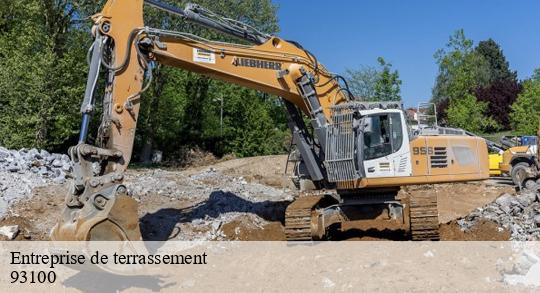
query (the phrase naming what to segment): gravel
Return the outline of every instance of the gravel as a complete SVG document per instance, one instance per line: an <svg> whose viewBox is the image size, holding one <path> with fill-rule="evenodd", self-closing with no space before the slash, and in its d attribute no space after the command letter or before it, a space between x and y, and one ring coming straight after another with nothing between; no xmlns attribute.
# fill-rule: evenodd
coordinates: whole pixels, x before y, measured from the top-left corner
<svg viewBox="0 0 540 293"><path fill-rule="evenodd" d="M45 150L31 149L9 150L0 146L0 217L2 217L13 203L19 200L30 196L33 188L50 184L63 184L66 180L66 175L72 171L72 165L68 156L64 154L58 154L50 153Z"/></svg>

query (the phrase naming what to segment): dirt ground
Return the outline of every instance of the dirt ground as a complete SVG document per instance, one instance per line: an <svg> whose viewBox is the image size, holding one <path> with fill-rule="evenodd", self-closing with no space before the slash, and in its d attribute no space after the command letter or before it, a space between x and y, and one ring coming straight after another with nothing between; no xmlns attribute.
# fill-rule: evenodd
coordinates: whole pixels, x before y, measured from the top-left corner
<svg viewBox="0 0 540 293"><path fill-rule="evenodd" d="M163 180L170 189L146 190L144 196L134 195L139 202L139 216L141 229L144 240L166 240L170 239L185 240L199 239L212 240L284 240L283 215L295 192L284 174L286 159L285 155L261 157L231 160L201 167L178 170L159 171L143 169L129 170L126 183L136 184L141 180ZM483 182L404 187L401 193L436 193L438 197L441 240L508 240L510 236L509 232L491 222L480 222L468 232L463 232L455 220L466 215L470 212L491 202L504 193L515 193L514 188L505 180L488 180ZM46 240L62 209L64 198L67 193L67 184L35 188L30 199L18 202L11 209L9 214L0 220L0 226L19 224L20 232L16 239L21 240ZM345 231L334 239L371 240L406 240L401 231L356 231L352 233ZM265 191L276 195L275 199L265 200ZM229 202L233 204L222 207ZM175 197L171 194L182 194Z"/></svg>

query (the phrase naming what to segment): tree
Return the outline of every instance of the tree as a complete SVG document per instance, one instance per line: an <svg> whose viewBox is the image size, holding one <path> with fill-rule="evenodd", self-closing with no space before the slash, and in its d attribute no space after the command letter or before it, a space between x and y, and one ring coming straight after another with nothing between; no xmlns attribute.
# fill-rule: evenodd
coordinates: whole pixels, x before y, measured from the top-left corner
<svg viewBox="0 0 540 293"><path fill-rule="evenodd" d="M487 112L490 116L494 118L496 122L500 125L502 129L507 130L511 128L510 118L511 106L516 100L523 87L514 79L500 79L485 87L476 88L475 95L477 100L488 103Z"/></svg>
<svg viewBox="0 0 540 293"><path fill-rule="evenodd" d="M357 70L349 69L346 70L346 78L353 94L357 99L364 100L373 100L375 96L375 86L379 77L379 71L373 67L368 66L364 66Z"/></svg>
<svg viewBox="0 0 540 293"><path fill-rule="evenodd" d="M487 103L478 101L476 99L473 95L469 94L460 99L451 99L449 105L447 112L447 118L450 125L470 131L474 133L482 133L488 130L492 130L497 129L497 123L491 117L485 116L485 114L487 107Z"/></svg>
<svg viewBox="0 0 540 293"><path fill-rule="evenodd" d="M86 51L84 44L88 44L86 36L89 30L82 30L74 24L78 9L81 5L91 5L85 1L68 1L25 0L21 1L9 1L3 4L0 11L0 55L0 144L9 147L45 147L53 150L61 149L75 141L78 130L79 119L78 106L84 91L84 82L87 68L85 59Z"/></svg>
<svg viewBox="0 0 540 293"><path fill-rule="evenodd" d="M540 82L540 68L538 68L534 70L533 74L530 79Z"/></svg>
<svg viewBox="0 0 540 293"><path fill-rule="evenodd" d="M396 70L392 71L392 64L386 62L381 56L377 60L380 67L379 69L367 66L365 66L358 70L346 69L346 77L353 93L359 99L366 101L401 101L400 88L402 82L399 78L399 72Z"/></svg>
<svg viewBox="0 0 540 293"><path fill-rule="evenodd" d="M511 107L512 110L510 116L511 123L517 133L525 135L530 135L535 134L538 130L540 118L540 81L532 80L528 80L523 83L523 91L519 95L515 103Z"/></svg>
<svg viewBox="0 0 540 293"><path fill-rule="evenodd" d="M497 121L501 128L505 130L510 129L510 119L509 121L510 106L516 99L522 89L517 80L517 73L510 70L508 61L506 59L501 48L492 38L480 42L474 51L481 56L487 63L489 79L487 85L481 85L473 92L479 101L483 101L488 103L488 108L487 113Z"/></svg>
<svg viewBox="0 0 540 293"><path fill-rule="evenodd" d="M0 145L12 148L41 147L56 151L66 151L67 147L77 142L80 120L79 108L83 96L87 73L86 54L92 40L90 33L91 23L88 17L99 11L106 0L23 0L7 2L0 6ZM150 89L141 96L141 108L135 142L135 154L142 159L147 159L154 148L165 151L166 158L173 159L180 145L202 148L216 153L233 152L243 156L283 152L282 137L288 135L283 108L276 97L262 96L256 91L233 86L176 68L157 66L154 70L155 77ZM270 34L279 31L275 6L270 0L232 0L220 1L200 0L195 2L221 14L249 24ZM181 18L145 5L145 24L151 27L191 32L206 38L221 41L245 43L239 40L188 22ZM222 137L219 131L219 105L212 100L219 96L225 96L225 121L235 129L227 129ZM103 80L99 80L96 99L98 110L103 90ZM252 125L269 127L259 138L255 134L260 131ZM253 108L243 111L233 111L232 104ZM96 129L100 118L97 112L92 122L92 129ZM188 1L170 0L171 4L181 7ZM93 143L96 133L90 132L89 143ZM253 147L240 148L242 140ZM249 116L250 124L246 123Z"/></svg>
<svg viewBox="0 0 540 293"><path fill-rule="evenodd" d="M486 115L487 103L476 100L473 95L474 90L480 87L489 85L489 65L483 56L473 49L473 40L467 39L462 29L455 32L450 38L445 48L438 50L434 56L439 67L439 71L433 91L431 101L437 104L438 116L438 121L445 121L451 126L462 127L476 131L486 131L497 127L493 119ZM466 116L470 114L478 115L473 119L485 119L485 121L476 121L476 125L467 125L472 121L471 117ZM466 107L473 107L467 110Z"/></svg>
<svg viewBox="0 0 540 293"><path fill-rule="evenodd" d="M438 50L434 56L439 67L439 70L435 85L432 92L432 102L437 103L445 99L461 98L470 93L479 86L484 86L489 84L489 67L487 61L473 49L473 40L467 39L462 29L455 32L450 38L445 48Z"/></svg>
<svg viewBox="0 0 540 293"><path fill-rule="evenodd" d="M489 72L489 84L499 81L504 80L517 81L517 72L509 70L509 64L504 55L502 50L498 44L491 38L484 41L479 42L478 46L475 48L475 52L483 57L487 64Z"/></svg>
<svg viewBox="0 0 540 293"><path fill-rule="evenodd" d="M211 79L201 75L176 68L160 66L155 71L155 78L149 90L142 96L141 113L138 125L139 129L136 135L136 147L139 160L148 161L152 148L164 151L165 159L174 161L175 157L183 158L182 154L177 154L179 149L178 145L182 145L186 148L201 148L219 155L226 153L234 153L239 156L248 156L284 152L284 148L281 139L276 139L275 134L289 136L283 108L276 97L267 96L263 98L254 90L247 89ZM237 0L219 1L202 0L195 2L222 15L246 22L265 32L273 33L279 30L276 15L276 7L268 0L261 1L249 0L235 1ZM238 43L243 41L191 23L186 22L179 18L154 9L146 9L145 14L146 25L177 31L187 31L208 39ZM216 100L224 98L224 127L223 136L220 130L220 104ZM252 125L269 127L270 135ZM243 148L242 143L253 146ZM258 116L251 114L257 109Z"/></svg>
<svg viewBox="0 0 540 293"><path fill-rule="evenodd" d="M400 87L402 82L399 78L399 74L397 70L393 71L391 70L392 64L388 63L380 56L377 61L382 68L379 79L375 82L375 97L382 101L401 101L400 91Z"/></svg>

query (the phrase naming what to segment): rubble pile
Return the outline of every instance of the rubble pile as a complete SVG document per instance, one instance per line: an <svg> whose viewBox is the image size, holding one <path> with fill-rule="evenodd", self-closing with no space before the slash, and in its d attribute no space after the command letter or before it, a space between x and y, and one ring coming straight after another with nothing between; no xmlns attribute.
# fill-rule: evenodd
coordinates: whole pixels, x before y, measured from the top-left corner
<svg viewBox="0 0 540 293"><path fill-rule="evenodd" d="M210 168L192 175L186 175L180 172L161 170L163 169L152 169L128 173L125 182L131 195L138 200L143 200L145 197L159 195L169 197L173 200L181 200L200 201L207 200L210 196L219 197L221 193L225 196L233 194L238 198L242 198L249 201L259 201L292 200L292 196L290 190L284 189L278 189L265 185L254 183L249 183L242 177L229 176L212 168ZM226 204L238 206L232 200Z"/></svg>
<svg viewBox="0 0 540 293"><path fill-rule="evenodd" d="M63 183L66 178L66 174L70 172L72 168L71 162L68 156L64 154L52 154L44 150L32 149L10 150L0 147L0 172L24 173L29 172L36 174L43 178L50 179L55 183Z"/></svg>
<svg viewBox="0 0 540 293"><path fill-rule="evenodd" d="M52 154L44 150L31 149L9 150L0 146L0 217L4 214L12 203L16 201L31 195L32 188L45 185L52 183L57 184L63 184L66 180L66 176L72 169L71 161L67 155L57 154Z"/></svg>
<svg viewBox="0 0 540 293"><path fill-rule="evenodd" d="M462 230L469 230L479 219L486 219L494 222L507 229L511 232L511 240L525 241L526 240L540 240L540 193L526 190L515 196L506 193L502 195L493 202L481 208L478 208L463 219L457 220Z"/></svg>
<svg viewBox="0 0 540 293"><path fill-rule="evenodd" d="M175 240L219 240L224 239L223 225L236 221L260 230L266 224L271 221L280 221L288 204L293 200L293 193L287 189L279 189L255 183L249 183L245 178L227 175L212 168L210 168L193 174L155 169L144 170L128 173L126 177L126 184L131 195L142 204L149 204L156 196L167 197L172 201L189 203L186 209L174 211L169 214L143 216L143 221L148 229L147 233L156 236L151 240L162 240L163 227L172 227L181 232L174 235Z"/></svg>

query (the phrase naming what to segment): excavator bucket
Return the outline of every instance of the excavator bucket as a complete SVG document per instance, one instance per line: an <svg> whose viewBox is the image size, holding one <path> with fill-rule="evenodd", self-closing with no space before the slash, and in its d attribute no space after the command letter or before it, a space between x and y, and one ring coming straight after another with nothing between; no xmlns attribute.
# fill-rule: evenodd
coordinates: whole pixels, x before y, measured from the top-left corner
<svg viewBox="0 0 540 293"><path fill-rule="evenodd" d="M137 241L142 239L139 227L139 222L137 210L137 202L126 194L114 192L112 197L105 192L93 194L82 206L70 206L71 199L68 197L66 206L63 211L58 223L53 229L51 233L51 239L55 241ZM126 190L122 185L120 188L113 188L113 190Z"/></svg>

